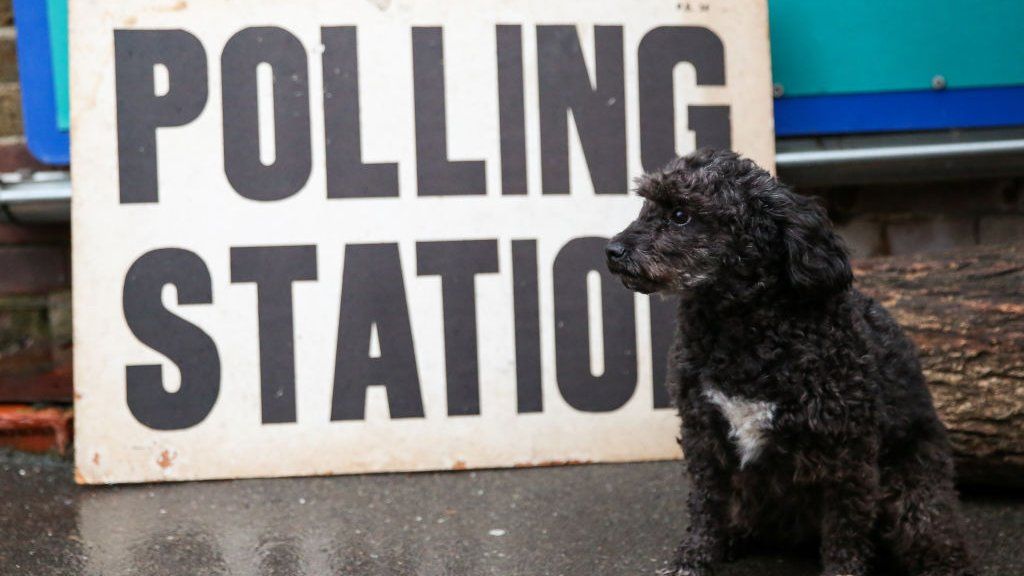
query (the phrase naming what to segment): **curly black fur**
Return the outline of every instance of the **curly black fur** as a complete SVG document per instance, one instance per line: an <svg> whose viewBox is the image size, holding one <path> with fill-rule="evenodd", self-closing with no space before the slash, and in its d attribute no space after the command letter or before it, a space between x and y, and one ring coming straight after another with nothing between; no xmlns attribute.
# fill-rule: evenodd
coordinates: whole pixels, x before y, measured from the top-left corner
<svg viewBox="0 0 1024 576"><path fill-rule="evenodd" d="M708 574L713 566L752 542L819 547L825 576L866 575L878 556L892 557L900 570L915 576L963 576L974 573L962 538L950 446L924 381L915 349L883 307L850 286L853 276L846 251L820 205L789 190L756 164L731 152L703 150L672 162L662 171L641 177L637 192L647 199L638 218L608 244L608 266L633 291L674 293L680 296L675 343L669 358L668 382L682 419L681 442L692 487L688 502L690 525L669 573L680 576Z"/></svg>

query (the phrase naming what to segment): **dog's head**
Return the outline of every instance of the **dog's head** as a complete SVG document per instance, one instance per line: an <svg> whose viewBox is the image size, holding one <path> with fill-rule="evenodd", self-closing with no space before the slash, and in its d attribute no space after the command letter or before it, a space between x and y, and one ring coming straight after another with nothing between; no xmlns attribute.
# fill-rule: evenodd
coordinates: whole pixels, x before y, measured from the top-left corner
<svg viewBox="0 0 1024 576"><path fill-rule="evenodd" d="M845 247L833 231L824 209L811 199L795 194L754 163L729 151L701 150L671 162L661 171L645 175L637 180L637 193L646 200L637 219L608 243L606 253L609 267L629 289L641 292L685 292L700 289L727 291L734 297L771 287L791 290L807 296L825 296L848 288L853 278Z"/></svg>

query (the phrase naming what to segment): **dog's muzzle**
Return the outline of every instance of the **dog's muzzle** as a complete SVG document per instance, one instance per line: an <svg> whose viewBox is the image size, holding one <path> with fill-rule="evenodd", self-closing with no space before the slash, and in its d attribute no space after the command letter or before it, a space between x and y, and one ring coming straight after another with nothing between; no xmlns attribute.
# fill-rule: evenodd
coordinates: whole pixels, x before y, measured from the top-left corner
<svg viewBox="0 0 1024 576"><path fill-rule="evenodd" d="M617 275L629 274L626 264L627 250L626 245L619 241L613 240L607 244L605 249L607 265L610 271Z"/></svg>
<svg viewBox="0 0 1024 576"><path fill-rule="evenodd" d="M655 291L655 289L651 282L643 278L632 270L629 264L629 251L625 245L621 242L614 240L606 244L606 254L607 266L612 273L619 277L625 287L631 290L645 294L649 294Z"/></svg>
<svg viewBox="0 0 1024 576"><path fill-rule="evenodd" d="M626 246L621 242L613 240L606 245L606 255L609 261L609 262L622 259L626 253Z"/></svg>

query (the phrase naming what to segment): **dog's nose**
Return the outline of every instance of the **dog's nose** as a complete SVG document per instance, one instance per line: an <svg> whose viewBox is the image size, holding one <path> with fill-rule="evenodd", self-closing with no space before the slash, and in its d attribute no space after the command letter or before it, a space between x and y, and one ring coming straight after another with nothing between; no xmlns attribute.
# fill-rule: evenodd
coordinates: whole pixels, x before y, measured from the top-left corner
<svg viewBox="0 0 1024 576"><path fill-rule="evenodd" d="M626 248L623 243L616 241L612 241L606 245L606 254L609 259L617 260L623 257L626 252Z"/></svg>

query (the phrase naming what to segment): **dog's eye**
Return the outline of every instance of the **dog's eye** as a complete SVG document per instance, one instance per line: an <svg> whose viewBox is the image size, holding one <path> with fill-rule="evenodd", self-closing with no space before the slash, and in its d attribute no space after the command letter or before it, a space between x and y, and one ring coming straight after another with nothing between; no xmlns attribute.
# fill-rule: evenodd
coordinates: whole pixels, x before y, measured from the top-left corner
<svg viewBox="0 0 1024 576"><path fill-rule="evenodd" d="M680 226L685 225L690 222L690 215L682 209L676 209L671 212L669 217L670 221L674 224Z"/></svg>

